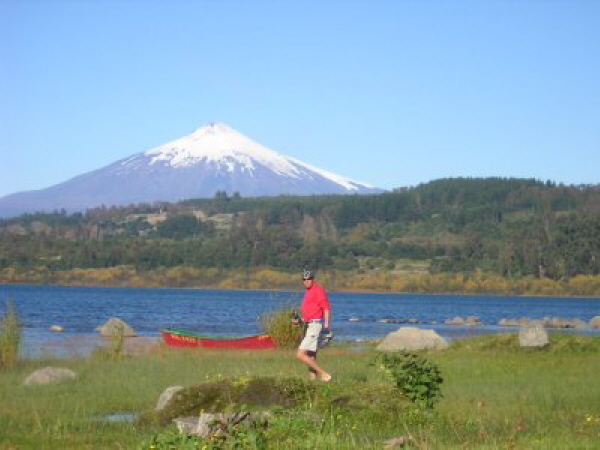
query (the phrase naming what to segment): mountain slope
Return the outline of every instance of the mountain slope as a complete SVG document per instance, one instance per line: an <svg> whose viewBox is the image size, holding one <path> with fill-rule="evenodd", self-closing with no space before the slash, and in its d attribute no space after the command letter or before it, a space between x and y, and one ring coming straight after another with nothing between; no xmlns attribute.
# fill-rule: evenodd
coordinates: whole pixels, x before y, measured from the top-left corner
<svg viewBox="0 0 600 450"><path fill-rule="evenodd" d="M42 190L17 193L0 199L0 215L13 215L27 212L63 209L73 211L101 205L120 205L143 202L174 201L192 198L213 197L216 191L237 192L246 197L256 196L331 194L356 194L380 192L380 190L312 166L269 149L255 142L224 124L213 123L204 126L189 135L152 149L121 160L100 169L80 175L70 180Z"/></svg>

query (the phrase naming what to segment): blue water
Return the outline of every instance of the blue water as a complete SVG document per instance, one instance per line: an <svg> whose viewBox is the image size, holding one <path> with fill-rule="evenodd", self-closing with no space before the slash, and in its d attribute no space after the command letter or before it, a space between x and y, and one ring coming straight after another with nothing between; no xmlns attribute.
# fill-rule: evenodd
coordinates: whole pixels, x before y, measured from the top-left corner
<svg viewBox="0 0 600 450"><path fill-rule="evenodd" d="M258 319L262 313L285 306L299 306L303 291L241 291L141 288L111 288L22 285L0 285L0 313L4 312L7 299L13 300L24 327L24 347L27 352L49 344L60 344L75 336L93 338L99 334L94 329L111 317L118 317L131 325L140 336L158 336L161 329L167 327L178 327L207 334L224 335L248 335L262 332ZM401 325L379 322L383 319L407 320L414 319L419 322L416 326L434 329L446 338L510 330L496 325L501 318L530 318L557 317L589 321L592 317L600 315L600 298L578 298L393 294L329 292L333 313L332 328L338 340L377 339L396 329ZM471 327L459 327L442 324L445 320L457 316L479 316L483 326ZM53 333L48 328L55 324L62 326L64 333ZM577 332L599 333L599 330L578 330ZM359 322L349 322L350 317L360 318Z"/></svg>

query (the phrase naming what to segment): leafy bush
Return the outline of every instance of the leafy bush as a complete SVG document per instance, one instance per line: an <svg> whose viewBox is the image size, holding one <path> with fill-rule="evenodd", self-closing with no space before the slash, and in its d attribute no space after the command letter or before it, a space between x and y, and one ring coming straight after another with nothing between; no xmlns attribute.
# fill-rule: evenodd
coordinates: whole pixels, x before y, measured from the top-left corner
<svg viewBox="0 0 600 450"><path fill-rule="evenodd" d="M17 362L18 358L19 348L22 336L22 332L21 325L16 312L14 305L12 301L8 301L5 314L0 320L0 368L13 366Z"/></svg>
<svg viewBox="0 0 600 450"><path fill-rule="evenodd" d="M434 404L442 397L441 386L443 379L440 370L434 363L423 357L414 353L404 351L396 354L384 353L378 356L378 367L390 376L398 389L412 402L420 407L433 408Z"/></svg>
<svg viewBox="0 0 600 450"><path fill-rule="evenodd" d="M297 313L292 307L287 307L264 314L260 319L261 324L267 334L271 336L279 348L293 348L299 345L302 338L303 332L302 327L293 323L292 320Z"/></svg>

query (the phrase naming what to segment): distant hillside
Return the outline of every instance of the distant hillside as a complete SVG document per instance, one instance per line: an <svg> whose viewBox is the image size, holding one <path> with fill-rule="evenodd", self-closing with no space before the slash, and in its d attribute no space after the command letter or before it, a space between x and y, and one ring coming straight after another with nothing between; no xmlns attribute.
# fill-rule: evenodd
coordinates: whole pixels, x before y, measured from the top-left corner
<svg viewBox="0 0 600 450"><path fill-rule="evenodd" d="M446 273L467 274L481 271L507 278L532 277L542 279L561 280L580 275L598 275L600 271L600 186L563 186L527 179L459 179L437 180L411 188L373 195L254 198L247 199L219 192L215 198L181 202L91 209L84 213L33 214L0 221L0 268L44 268L50 270L67 270L77 268L103 268L126 264L142 271L181 266L228 269L266 267L295 271L304 266L359 273Z"/></svg>

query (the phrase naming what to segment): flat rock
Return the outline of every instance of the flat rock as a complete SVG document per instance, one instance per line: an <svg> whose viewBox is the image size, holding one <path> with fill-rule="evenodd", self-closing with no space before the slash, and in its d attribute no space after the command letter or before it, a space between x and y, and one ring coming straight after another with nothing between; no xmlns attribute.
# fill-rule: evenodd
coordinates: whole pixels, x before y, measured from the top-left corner
<svg viewBox="0 0 600 450"><path fill-rule="evenodd" d="M71 369L54 367L45 367L30 374L23 382L24 385L44 385L56 383L64 381L74 380L76 377L76 373L70 370Z"/></svg>
<svg viewBox="0 0 600 450"><path fill-rule="evenodd" d="M378 345L377 350L384 351L420 350L425 349L444 349L448 347L448 342L433 330L425 329L421 329L413 327L402 327L386 336L382 342Z"/></svg>

